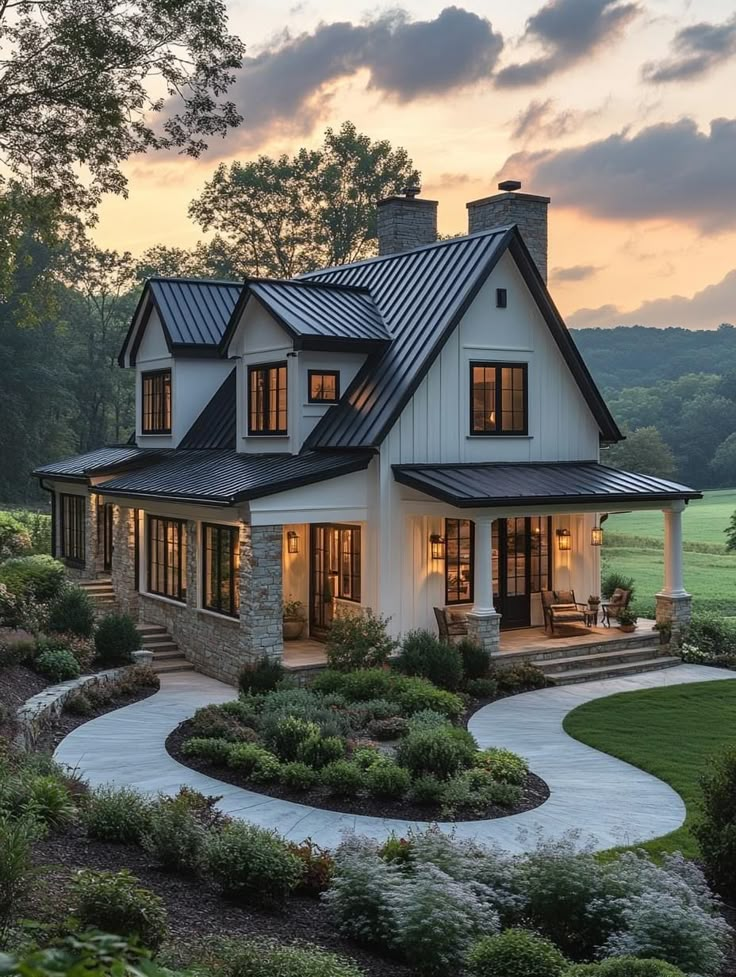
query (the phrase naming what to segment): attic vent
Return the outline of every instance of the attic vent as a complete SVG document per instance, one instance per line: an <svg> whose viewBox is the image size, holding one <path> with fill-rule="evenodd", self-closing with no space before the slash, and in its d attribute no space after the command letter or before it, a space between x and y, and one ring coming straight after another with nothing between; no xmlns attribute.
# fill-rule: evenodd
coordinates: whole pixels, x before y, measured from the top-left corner
<svg viewBox="0 0 736 977"><path fill-rule="evenodd" d="M507 289L503 288L496 288L496 308L507 308Z"/></svg>

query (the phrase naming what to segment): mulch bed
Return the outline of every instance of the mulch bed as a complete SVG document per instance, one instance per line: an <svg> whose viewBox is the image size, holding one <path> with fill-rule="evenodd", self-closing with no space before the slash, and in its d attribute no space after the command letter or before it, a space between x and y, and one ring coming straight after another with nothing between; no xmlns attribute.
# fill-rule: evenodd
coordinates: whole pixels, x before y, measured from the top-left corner
<svg viewBox="0 0 736 977"><path fill-rule="evenodd" d="M389 818L429 822L440 820L461 821L484 820L505 817L534 809L546 801L550 794L547 783L531 772L522 786L522 798L518 805L511 807L491 806L480 813L464 810L453 817L442 816L439 805L419 805L407 799L399 800L362 796L354 798L339 798L331 795L327 788L319 787L304 791L291 790L280 784L254 784L236 770L215 766L203 760L186 756L182 749L184 741L192 735L190 721L185 721L170 734L166 741L167 752L179 763L218 780L272 797L335 812Z"/></svg>
<svg viewBox="0 0 736 977"><path fill-rule="evenodd" d="M158 688L139 688L134 694L117 696L109 703L95 710L88 715L82 716L64 712L59 719L45 730L37 745L39 751L53 752L60 742L76 728L101 716L147 698L156 693Z"/></svg>
<svg viewBox="0 0 736 977"><path fill-rule="evenodd" d="M0 722L0 735L12 740L15 726L14 716L18 708L29 698L46 688L50 683L27 667L22 665L14 665L0 670L0 701L7 709L10 719L5 723Z"/></svg>
<svg viewBox="0 0 736 977"><path fill-rule="evenodd" d="M200 938L218 935L233 937L272 939L285 943L300 942L316 943L329 950L354 958L370 977L405 977L412 971L401 963L376 956L340 936L331 922L326 908L318 899L299 896L290 898L282 911L269 911L260 907L232 902L220 896L213 885L202 879L195 880L161 871L142 849L88 840L79 829L53 835L36 845L35 862L45 869L26 912L29 917L55 922L67 915L72 902L67 892L70 878L80 868L114 871L128 869L164 900L169 916L171 944L185 956L186 948Z"/></svg>

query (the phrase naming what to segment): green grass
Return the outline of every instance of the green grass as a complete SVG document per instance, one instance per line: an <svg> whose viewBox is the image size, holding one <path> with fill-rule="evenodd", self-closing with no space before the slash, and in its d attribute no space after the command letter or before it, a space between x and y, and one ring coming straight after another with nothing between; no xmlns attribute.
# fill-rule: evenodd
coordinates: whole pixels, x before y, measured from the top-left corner
<svg viewBox="0 0 736 977"><path fill-rule="evenodd" d="M699 779L711 758L727 746L736 744L736 730L732 721L736 711L736 681L725 680L623 693L586 703L569 713L563 724L566 732L582 742L650 773L669 784L684 799L688 817L680 829L642 846L654 856L678 850L688 857L698 857L697 843L689 830L693 820L698 814L700 794ZM633 809L636 805L636 796L629 798Z"/></svg>
<svg viewBox="0 0 736 977"><path fill-rule="evenodd" d="M728 524L732 513L736 510L736 490L727 489L704 493L704 499L690 502L683 515L683 539L687 541L725 544L724 530ZM661 511L654 510L617 514L612 514L603 526L612 533L620 533L663 540L664 519Z"/></svg>

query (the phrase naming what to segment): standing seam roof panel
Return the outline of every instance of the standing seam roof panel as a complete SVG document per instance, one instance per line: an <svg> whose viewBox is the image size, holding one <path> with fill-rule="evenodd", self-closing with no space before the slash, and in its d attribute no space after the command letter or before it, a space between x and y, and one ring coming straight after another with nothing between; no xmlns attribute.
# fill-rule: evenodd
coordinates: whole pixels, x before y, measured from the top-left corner
<svg viewBox="0 0 736 977"><path fill-rule="evenodd" d="M198 282L173 279L151 279L148 284L162 318L164 326L174 345L218 346L242 290L242 284L202 281Z"/></svg>
<svg viewBox="0 0 736 977"><path fill-rule="evenodd" d="M248 291L259 300L291 330L299 336L311 336L343 340L366 340L387 341L391 338L371 297L367 292L355 289L320 288L318 284L306 284L298 282L271 282L260 280L247 283Z"/></svg>

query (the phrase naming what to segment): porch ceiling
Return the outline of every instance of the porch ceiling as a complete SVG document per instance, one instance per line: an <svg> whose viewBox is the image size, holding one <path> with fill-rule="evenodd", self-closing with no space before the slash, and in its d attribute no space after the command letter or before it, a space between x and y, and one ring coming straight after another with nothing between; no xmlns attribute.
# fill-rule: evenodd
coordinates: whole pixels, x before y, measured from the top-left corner
<svg viewBox="0 0 736 977"><path fill-rule="evenodd" d="M603 509L609 504L656 502L697 499L702 497L702 493L680 484L656 477L611 468L592 461L587 462L458 464L438 465L393 465L395 481L460 508L491 507L511 504L532 506L600 504Z"/></svg>

